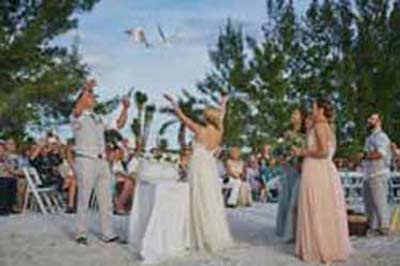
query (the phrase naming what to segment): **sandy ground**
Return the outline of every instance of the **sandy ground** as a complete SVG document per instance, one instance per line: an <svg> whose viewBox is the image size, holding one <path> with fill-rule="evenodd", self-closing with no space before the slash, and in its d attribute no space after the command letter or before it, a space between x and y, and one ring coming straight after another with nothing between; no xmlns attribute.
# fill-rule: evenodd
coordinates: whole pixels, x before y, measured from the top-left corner
<svg viewBox="0 0 400 266"><path fill-rule="evenodd" d="M75 219L74 215L55 215L46 217L36 214L29 214L25 216L0 217L0 266L117 266L133 266L142 264L129 251L126 245L118 244L104 244L97 238L98 227L95 213L91 217L93 234L90 239L90 246L84 247L75 244L73 240ZM193 254L185 257L172 259L161 264L167 266L286 266L317 265L303 263L293 256L294 245L284 244L274 236L274 222L276 210L276 205L268 204L258 204L252 208L229 210L229 218L232 231L237 242L236 247L221 254ZM356 250L354 255L348 262L341 264L334 264L340 266L375 266L400 265L400 237L390 236L392 237L353 238L352 241ZM122 235L126 221L125 217L115 217L115 226Z"/></svg>

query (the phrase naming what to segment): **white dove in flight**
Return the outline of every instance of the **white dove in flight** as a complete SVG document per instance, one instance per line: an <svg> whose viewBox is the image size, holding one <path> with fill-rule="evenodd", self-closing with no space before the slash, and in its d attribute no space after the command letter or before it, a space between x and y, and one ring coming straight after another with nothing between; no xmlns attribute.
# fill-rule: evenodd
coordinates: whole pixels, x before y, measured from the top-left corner
<svg viewBox="0 0 400 266"><path fill-rule="evenodd" d="M153 43L148 41L146 33L141 27L132 28L125 31L125 32L129 37L133 39L134 42L144 44L146 48L150 48L163 45L167 45L178 38L179 36L179 32L177 32L171 36L167 36L164 32L161 26L158 23L157 27L158 33L161 39L159 42Z"/></svg>
<svg viewBox="0 0 400 266"><path fill-rule="evenodd" d="M179 32L177 32L174 34L170 36L167 36L164 32L160 24L158 24L157 27L158 32L162 42L165 44L169 44L173 41L176 40L180 36Z"/></svg>
<svg viewBox="0 0 400 266"><path fill-rule="evenodd" d="M145 31L141 28L139 27L137 28L132 28L125 31L126 34L133 39L133 41L138 43L142 43L144 44L146 48L150 48L152 45L148 42Z"/></svg>

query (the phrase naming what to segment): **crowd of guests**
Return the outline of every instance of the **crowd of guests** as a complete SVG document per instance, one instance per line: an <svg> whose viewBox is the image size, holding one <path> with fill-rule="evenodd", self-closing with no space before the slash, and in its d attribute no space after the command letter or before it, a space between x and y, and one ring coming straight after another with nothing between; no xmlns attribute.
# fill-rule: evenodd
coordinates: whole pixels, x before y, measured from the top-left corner
<svg viewBox="0 0 400 266"><path fill-rule="evenodd" d="M260 153L247 156L248 161L243 158L240 147L233 147L227 151L222 151L219 155L218 164L220 180L222 184L225 201L227 207L242 207L251 206L255 200L263 202L270 201L272 202L277 201L278 191L278 182L273 182L278 180L281 173L280 168L276 160L272 156L272 150L270 145L265 145Z"/></svg>
<svg viewBox="0 0 400 266"><path fill-rule="evenodd" d="M28 139L22 147L18 147L14 139L0 140L0 174L2 203L0 207L0 213L16 213L21 212L27 185L23 167L34 167L40 175L44 185L55 185L65 195L66 213L72 213L76 212L77 183L75 174L72 167L74 158L72 141L63 141L56 134L49 132L45 137L39 140ZM265 202L278 202L280 187L293 185L284 183L284 176L287 171L281 157L274 155L272 145L266 143L259 153L249 154L242 154L240 147L233 147L228 150L221 151L218 156L218 164L220 180L222 185L225 202L227 207L242 207L251 206L254 201ZM138 164L138 150L130 144L129 140L125 139L117 143L111 141L107 146L107 159L110 165L114 183L113 188L115 214L127 214L131 207L135 184L136 171ZM362 172L361 159L355 156L347 159L339 158L335 159L335 164L341 172ZM190 147L185 147L180 153L180 174L182 179L187 178L187 171L192 151ZM400 168L400 151L395 144L391 144L393 157L392 170L397 172Z"/></svg>
<svg viewBox="0 0 400 266"><path fill-rule="evenodd" d="M0 141L0 185L2 189L1 196L4 197L0 206L1 213L17 213L22 211L24 203L27 185L24 168L34 167L41 178L42 186L54 186L61 192L65 192L66 198L67 212L74 212L77 189L76 180L71 165L71 143L62 143L57 136L50 132L43 138L36 141L32 139L27 140L21 147L17 147L15 140L11 138Z"/></svg>
<svg viewBox="0 0 400 266"><path fill-rule="evenodd" d="M45 137L39 140L28 139L22 147L18 147L14 139L0 140L0 183L2 202L0 212L5 213L18 213L22 210L27 184L23 170L24 167L34 167L40 175L44 185L54 185L65 195L66 213L72 213L76 212L77 184L76 177L72 166L74 158L73 141L63 141L56 134L49 132ZM254 201L265 202L278 202L280 187L294 185L283 183L286 179L281 177L288 172L281 157L274 155L272 145L266 143L259 153L249 154L242 154L240 147L233 147L228 150L221 151L218 156L218 162L219 174L226 206L231 208L251 206ZM138 151L126 138L121 141L108 143L106 152L113 176L113 193L115 197L114 203L115 213L120 214L127 214L131 207L135 184L136 171L138 164ZM362 172L361 159L355 156L347 159L339 158L335 159L335 163L339 170L345 172ZM192 152L189 146L180 151L180 175L183 181L187 176L187 170ZM400 168L400 151L394 143L392 149L393 159L392 170L397 172Z"/></svg>
<svg viewBox="0 0 400 266"><path fill-rule="evenodd" d="M0 207L2 213L17 213L22 211L27 184L23 169L29 167L35 168L41 178L44 186L55 186L65 197L66 213L75 213L78 188L76 174L73 167L74 163L74 141L65 141L50 131L45 137L38 140L28 139L20 148L12 138L0 142L0 181L2 191L0 193L4 198ZM251 206L254 201L269 202L276 202L278 197L278 182L281 171L277 160L273 158L271 145L265 145L260 153L243 158L240 147L234 147L219 154L219 161L220 178L227 207ZM127 214L131 208L138 165L138 149L125 139L118 142L108 142L106 150L107 160L110 166L113 182L114 207L117 214ZM190 147L181 149L179 168L182 181L187 178L187 171L192 151ZM161 152L154 148L152 152Z"/></svg>
<svg viewBox="0 0 400 266"><path fill-rule="evenodd" d="M76 174L73 167L75 158L73 141L63 141L60 137L50 131L45 137L38 140L30 139L25 142L21 147L18 147L14 139L0 140L0 198L0 213L5 214L21 212L24 204L27 186L27 182L24 170L30 167L36 169L42 183L41 186L54 186L64 196L67 213L75 213L78 189ZM107 158L112 174L113 185L112 187L115 197L114 201L115 211L118 214L126 214L130 208L135 186L135 170L138 163L136 149L129 146L129 142L125 140L117 143L113 142L108 143L106 151Z"/></svg>

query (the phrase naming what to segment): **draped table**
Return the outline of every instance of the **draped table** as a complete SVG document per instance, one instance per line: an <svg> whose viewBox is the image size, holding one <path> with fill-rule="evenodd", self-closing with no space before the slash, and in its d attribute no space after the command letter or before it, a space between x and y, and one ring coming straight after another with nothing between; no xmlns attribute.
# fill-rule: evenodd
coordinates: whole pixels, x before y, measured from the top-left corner
<svg viewBox="0 0 400 266"><path fill-rule="evenodd" d="M164 164L157 164L146 161L141 161L138 173L139 178L136 190L134 202L129 223L129 229L128 242L129 246L134 253L140 256L144 263L156 263L171 257L185 255L189 247L189 187L187 183L177 182L179 178L178 173L174 167Z"/></svg>

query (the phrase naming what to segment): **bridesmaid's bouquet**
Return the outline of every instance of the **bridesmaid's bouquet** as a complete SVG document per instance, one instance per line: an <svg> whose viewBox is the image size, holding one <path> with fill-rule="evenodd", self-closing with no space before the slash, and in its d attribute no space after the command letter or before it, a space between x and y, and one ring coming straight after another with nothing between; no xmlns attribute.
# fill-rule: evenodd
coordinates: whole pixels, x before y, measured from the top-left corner
<svg viewBox="0 0 400 266"><path fill-rule="evenodd" d="M279 138L274 146L273 150L273 154L278 158L285 161L290 163L291 164L296 164L297 160L297 158L293 157L292 154L293 148L305 148L306 144L305 137L303 134L297 133L287 132L283 138Z"/></svg>

